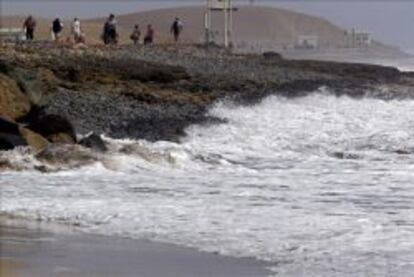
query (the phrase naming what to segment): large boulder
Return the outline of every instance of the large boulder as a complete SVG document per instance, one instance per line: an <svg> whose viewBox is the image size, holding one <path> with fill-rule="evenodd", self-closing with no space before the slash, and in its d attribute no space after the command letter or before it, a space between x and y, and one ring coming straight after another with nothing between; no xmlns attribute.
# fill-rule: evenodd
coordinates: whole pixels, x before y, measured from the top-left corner
<svg viewBox="0 0 414 277"><path fill-rule="evenodd" d="M0 150L11 150L17 147L22 146L29 146L37 152L41 151L48 146L49 142L44 138L40 135L32 131L25 128L14 122L4 118L0 117Z"/></svg>
<svg viewBox="0 0 414 277"><path fill-rule="evenodd" d="M19 131L19 127L17 124L2 117L0 117L0 150L11 150L19 146L26 146L27 144L23 137L21 135Z"/></svg>
<svg viewBox="0 0 414 277"><path fill-rule="evenodd" d="M27 143L21 135L17 135L2 133L0 133L0 151L5 151L12 150L16 147L23 146L27 146Z"/></svg>
<svg viewBox="0 0 414 277"><path fill-rule="evenodd" d="M107 151L108 149L105 143L100 136L94 133L92 133L82 138L79 142L79 144L87 148L94 149L92 150L103 152Z"/></svg>
<svg viewBox="0 0 414 277"><path fill-rule="evenodd" d="M10 72L10 66L8 62L3 58L0 58L0 73L7 74ZM0 53L1 55L1 51L0 49Z"/></svg>
<svg viewBox="0 0 414 277"><path fill-rule="evenodd" d="M28 98L20 89L16 81L5 75L0 72L0 116L6 117L13 120L16 120L26 115L30 111L31 107L30 102Z"/></svg>
<svg viewBox="0 0 414 277"><path fill-rule="evenodd" d="M276 52L268 51L270 52L265 52L262 54L265 59L268 60L281 60L283 59L282 55Z"/></svg>
<svg viewBox="0 0 414 277"><path fill-rule="evenodd" d="M44 68L39 68L36 70L29 70L20 68L16 68L11 74L17 81L23 92L28 98L31 104L37 107L43 107L47 105L50 101L52 93L58 89L58 80L52 71L48 69Z"/></svg>
<svg viewBox="0 0 414 277"><path fill-rule="evenodd" d="M76 135L75 130L69 120L62 116L58 115L46 115L39 118L28 126L29 129L43 136L49 141L53 143L70 144L76 143Z"/></svg>
<svg viewBox="0 0 414 277"><path fill-rule="evenodd" d="M19 127L19 132L29 146L37 152L39 152L45 149L49 144L48 140L45 139L45 138L38 134L28 129L23 127Z"/></svg>
<svg viewBox="0 0 414 277"><path fill-rule="evenodd" d="M39 160L46 163L51 166L57 166L63 168L71 168L80 167L91 164L97 161L98 157L89 149L84 148L78 145L68 145L70 144L63 145L51 144L46 148L35 156Z"/></svg>

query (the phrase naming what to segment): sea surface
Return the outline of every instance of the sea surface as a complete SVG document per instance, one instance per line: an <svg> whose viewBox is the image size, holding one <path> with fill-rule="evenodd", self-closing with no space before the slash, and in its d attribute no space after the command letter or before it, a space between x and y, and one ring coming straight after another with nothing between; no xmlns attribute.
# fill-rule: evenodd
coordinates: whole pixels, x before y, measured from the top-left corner
<svg viewBox="0 0 414 277"><path fill-rule="evenodd" d="M8 153L15 163L24 164L29 169L19 172L0 172L1 205L0 212L28 219L74 225L84 232L167 242L236 257L253 257L271 262L276 276L413 276L414 265L414 99L384 101L372 98L354 99L347 97L334 97L322 89L308 97L290 99L271 95L255 106L242 107L229 103L218 103L209 113L228 121L218 125L190 127L181 143L105 139L111 144L111 152L101 156L98 162L85 166L52 173L41 173L30 168L35 161L29 154L19 150ZM116 151L126 145L129 151Z"/></svg>
<svg viewBox="0 0 414 277"><path fill-rule="evenodd" d="M409 57L402 59L383 59L371 60L367 62L381 65L394 67L399 69L402 72L414 72L414 56ZM410 55L414 55L414 50L409 51Z"/></svg>

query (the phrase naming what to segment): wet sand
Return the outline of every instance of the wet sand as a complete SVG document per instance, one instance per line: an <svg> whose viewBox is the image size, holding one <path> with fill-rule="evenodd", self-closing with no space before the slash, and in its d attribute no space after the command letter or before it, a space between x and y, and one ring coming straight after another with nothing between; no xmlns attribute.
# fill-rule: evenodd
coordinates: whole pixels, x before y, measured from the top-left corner
<svg viewBox="0 0 414 277"><path fill-rule="evenodd" d="M222 277L252 277L269 276L270 272L266 268L268 264L247 258L234 258L200 252L196 250L162 243L83 234L69 230L62 232L40 225L27 227L23 224L9 223L5 224L0 216L0 277L15 277L82 276L110 276L181 277L202 277L207 276Z"/></svg>

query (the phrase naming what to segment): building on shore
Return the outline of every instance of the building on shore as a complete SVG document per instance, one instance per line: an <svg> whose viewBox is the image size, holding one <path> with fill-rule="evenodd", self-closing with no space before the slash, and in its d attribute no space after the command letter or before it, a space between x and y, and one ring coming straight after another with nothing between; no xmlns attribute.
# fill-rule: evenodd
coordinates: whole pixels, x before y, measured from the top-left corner
<svg viewBox="0 0 414 277"><path fill-rule="evenodd" d="M216 12L218 11L223 13L224 17L223 31L224 47L228 47L233 44L232 40L233 32L233 12L238 10L233 7L233 0L207 0L207 8L204 15L205 31L205 40L207 44L211 42L212 22L212 12Z"/></svg>
<svg viewBox="0 0 414 277"><path fill-rule="evenodd" d="M373 41L372 36L372 34L368 32L356 31L354 30L356 29L352 29L351 33L350 44L349 46L353 48L360 48L369 47L371 46Z"/></svg>
<svg viewBox="0 0 414 277"><path fill-rule="evenodd" d="M319 46L319 37L316 35L299 35L296 40L295 44L295 48L298 49L317 49Z"/></svg>

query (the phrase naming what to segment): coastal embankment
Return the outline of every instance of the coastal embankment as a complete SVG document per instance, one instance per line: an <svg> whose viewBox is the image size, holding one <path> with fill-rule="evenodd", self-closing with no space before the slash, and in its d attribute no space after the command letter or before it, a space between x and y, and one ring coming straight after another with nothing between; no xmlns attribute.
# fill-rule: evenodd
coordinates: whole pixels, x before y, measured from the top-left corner
<svg viewBox="0 0 414 277"><path fill-rule="evenodd" d="M73 138L73 133L84 134L91 132L117 138L145 139L150 141L163 140L178 141L185 133L185 128L194 123L219 123L219 119L209 117L206 112L212 105L224 99L246 104L258 103L265 97L272 94L294 97L304 96L322 87L326 87L335 95L347 95L353 97L376 97L385 99L398 98L411 98L414 79L411 73L402 73L395 68L364 64L298 60L288 60L275 53L267 53L263 55L231 54L221 48L192 45L172 46L165 45L146 48L125 47L107 48L98 46L82 49L36 45L17 48L0 48L0 68L5 88L10 88L7 81L17 85L14 91L21 90L18 97L13 100L23 105L20 112L10 119L32 126L31 130L48 136L59 131L42 130L40 118L48 114L57 114L71 122L74 130L69 125L65 128ZM2 102L2 114L8 116L7 107L11 102Z"/></svg>

